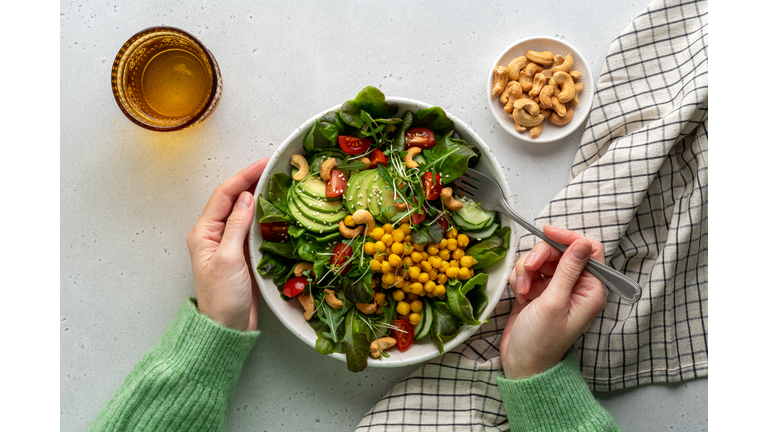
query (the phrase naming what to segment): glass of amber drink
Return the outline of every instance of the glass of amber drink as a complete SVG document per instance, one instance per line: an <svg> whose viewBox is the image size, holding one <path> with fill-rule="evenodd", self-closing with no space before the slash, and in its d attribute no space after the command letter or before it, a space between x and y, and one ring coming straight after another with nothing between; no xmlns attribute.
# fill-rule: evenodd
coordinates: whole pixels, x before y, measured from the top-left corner
<svg viewBox="0 0 768 432"><path fill-rule="evenodd" d="M222 91L222 80L218 65L213 55L198 39L184 31L173 27L152 27L144 30L131 37L120 49L113 64L111 79L113 94L120 109L130 120L142 127L155 131L177 131L200 123L211 115L219 102Z"/></svg>

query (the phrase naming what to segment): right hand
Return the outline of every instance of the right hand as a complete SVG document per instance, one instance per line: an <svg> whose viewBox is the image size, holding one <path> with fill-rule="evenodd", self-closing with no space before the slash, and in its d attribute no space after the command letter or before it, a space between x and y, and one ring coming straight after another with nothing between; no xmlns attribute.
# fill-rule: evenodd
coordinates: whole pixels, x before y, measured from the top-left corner
<svg viewBox="0 0 768 432"><path fill-rule="evenodd" d="M510 283L517 300L513 307L502 337L500 352L504 372L507 377L515 379L531 377L557 365L568 349L585 330L606 305L607 292L603 283L592 274L584 270L590 256L597 261L605 262L603 244L571 231L546 225L543 232L552 240L570 246L563 254L546 242L538 242L531 251L520 257L510 277Z"/></svg>

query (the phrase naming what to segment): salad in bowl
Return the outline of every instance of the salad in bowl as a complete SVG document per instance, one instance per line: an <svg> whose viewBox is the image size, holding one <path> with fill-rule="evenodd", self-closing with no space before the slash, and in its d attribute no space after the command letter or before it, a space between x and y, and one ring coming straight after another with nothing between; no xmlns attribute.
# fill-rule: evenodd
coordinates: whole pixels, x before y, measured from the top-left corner
<svg viewBox="0 0 768 432"><path fill-rule="evenodd" d="M346 360L350 372L362 371L368 366L397 366L427 360L445 352L470 336L487 317L501 295L511 263L510 243L511 229L498 213L484 210L481 204L455 196L450 183L471 167L489 170L498 179L501 169L481 140L464 140L455 121L440 108L420 103L419 109L404 109L374 87L366 87L354 98L305 124L277 150L256 190L257 208L250 235L251 254L263 297L285 325L321 353Z"/></svg>

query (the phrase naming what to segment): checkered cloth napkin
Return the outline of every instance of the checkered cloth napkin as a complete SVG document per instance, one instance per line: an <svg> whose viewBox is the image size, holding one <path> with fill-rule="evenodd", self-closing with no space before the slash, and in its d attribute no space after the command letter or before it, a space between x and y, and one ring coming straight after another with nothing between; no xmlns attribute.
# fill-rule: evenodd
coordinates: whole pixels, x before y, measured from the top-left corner
<svg viewBox="0 0 768 432"><path fill-rule="evenodd" d="M708 84L708 5L706 1L656 1L631 23L612 44L597 85L596 98L566 186L534 220L539 227L549 224L570 229L603 242L609 264L639 282L643 288L643 298L635 305L624 304L615 294L609 293L607 307L575 344L586 383L595 391L609 391L653 382L675 382L708 375L707 316L708 218L707 214ZM442 430L508 430L506 415L495 378L502 371L498 347L514 298L507 291L489 320L469 340L451 352L423 366L385 395L362 419L357 431ZM531 249L537 239L528 233L518 240L518 255Z"/></svg>

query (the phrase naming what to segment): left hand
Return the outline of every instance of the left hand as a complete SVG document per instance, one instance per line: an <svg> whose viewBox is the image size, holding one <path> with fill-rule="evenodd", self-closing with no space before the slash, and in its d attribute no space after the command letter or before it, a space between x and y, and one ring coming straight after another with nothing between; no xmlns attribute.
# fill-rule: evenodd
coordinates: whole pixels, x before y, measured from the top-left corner
<svg viewBox="0 0 768 432"><path fill-rule="evenodd" d="M249 166L216 188L198 221L187 236L187 243L191 259L196 293L199 311L224 326L243 331L256 331L258 318L258 287L252 282L250 270L245 254L245 242L255 211L255 199L249 191L259 180L269 159L262 159Z"/></svg>

